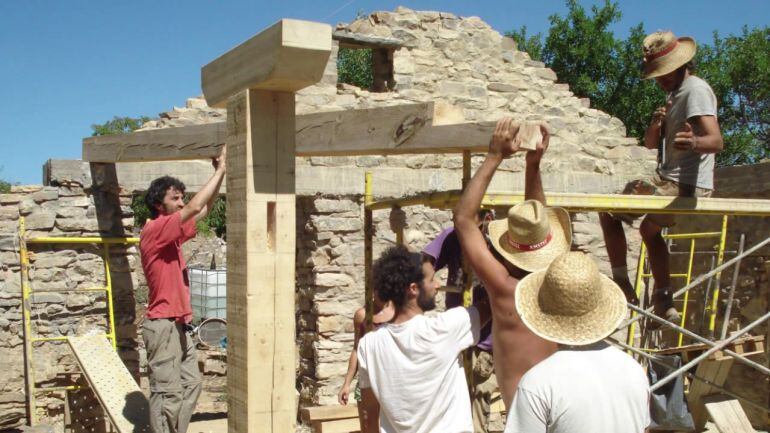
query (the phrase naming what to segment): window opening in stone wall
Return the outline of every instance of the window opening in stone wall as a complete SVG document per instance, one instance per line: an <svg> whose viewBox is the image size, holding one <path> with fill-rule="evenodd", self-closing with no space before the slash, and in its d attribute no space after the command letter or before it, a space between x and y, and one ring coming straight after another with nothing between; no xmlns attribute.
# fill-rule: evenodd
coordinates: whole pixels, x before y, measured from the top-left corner
<svg viewBox="0 0 770 433"><path fill-rule="evenodd" d="M338 83L350 84L374 92L387 92L393 90L395 83L393 76L393 49L374 47L346 45L340 48L337 59Z"/></svg>

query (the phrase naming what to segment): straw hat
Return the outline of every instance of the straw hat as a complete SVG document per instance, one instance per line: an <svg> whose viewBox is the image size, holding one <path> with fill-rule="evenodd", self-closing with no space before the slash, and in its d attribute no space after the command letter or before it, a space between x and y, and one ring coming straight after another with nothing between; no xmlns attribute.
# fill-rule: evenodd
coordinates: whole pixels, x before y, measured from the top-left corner
<svg viewBox="0 0 770 433"><path fill-rule="evenodd" d="M546 270L530 274L520 281L516 290L516 308L525 325L537 335L547 340L566 345L586 345L599 341L612 333L620 324L627 312L626 301L622 291L611 279L600 273L594 261L587 255L581 252L570 252L557 257Z"/></svg>
<svg viewBox="0 0 770 433"><path fill-rule="evenodd" d="M571 225L569 215L566 210L559 208L545 208L541 202L534 200L528 200L509 208L507 220L498 220L490 222L488 228L490 241L495 249L507 260L519 268L529 272L545 269L554 258L570 250L571 242Z"/></svg>
<svg viewBox="0 0 770 433"><path fill-rule="evenodd" d="M677 39L671 31L659 31L646 36L643 42L644 62L644 70L643 79L649 79L665 75L674 71L691 60L694 56L696 52L696 43L692 37L681 37Z"/></svg>

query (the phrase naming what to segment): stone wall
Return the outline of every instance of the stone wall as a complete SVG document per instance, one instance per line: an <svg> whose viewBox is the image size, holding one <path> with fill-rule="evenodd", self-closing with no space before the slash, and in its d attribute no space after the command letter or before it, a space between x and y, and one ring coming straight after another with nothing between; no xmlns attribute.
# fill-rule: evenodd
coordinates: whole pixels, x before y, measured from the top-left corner
<svg viewBox="0 0 770 433"><path fill-rule="evenodd" d="M496 120L505 114L519 120L542 120L549 123L552 133L551 147L543 163L543 180L547 192L615 192L628 180L650 173L655 167L654 153L636 145L619 120L590 107L589 101L575 97L566 84L560 84L554 72L515 49L515 44L475 17L465 18L441 12L418 12L399 7L395 12L378 12L338 28L338 32L400 40L402 47L392 52L393 83L391 92L375 92L337 83L336 62L336 43L322 82L297 94L297 113L383 106L414 102L441 101L460 107L467 120ZM363 304L363 224L362 201L364 172L373 171L375 198L389 198L417 192L456 189L461 185L461 157L454 155L413 155L405 156L317 157L297 158L297 336L300 404L334 404L352 345L352 313ZM420 248L451 222L450 212L417 206L408 208L406 238L413 247ZM200 98L191 98L184 107L175 109L146 124L145 128L171 127L224 120L225 112L207 107ZM62 186L39 190L60 194L56 205L68 209L67 202L77 199L87 218L95 217L89 206L99 210L92 181L98 185L103 177L90 172L78 175L82 185L75 187L74 199L62 195ZM606 257L596 215L574 215L575 247ZM125 347L135 348L133 288L141 289L143 277L130 273L138 262L127 260L130 282L120 300L123 306L118 319L127 327ZM523 159L514 158L504 163L489 190L504 191L523 190ZM18 267L13 268L11 257L6 285L16 284L15 288L4 289L0 307L6 309L1 317L18 324L18 306L3 307L18 298ZM388 226L388 211L375 212L376 230L375 257L396 238ZM14 231L15 212L28 212L20 201L3 203L1 218L10 223L0 231ZM113 190L116 202L111 215L126 219L123 229L129 229L126 205L130 197ZM12 403L18 412L23 398L19 362L14 360L18 372L6 390L20 397ZM68 220L80 216L80 211L55 217L46 233L61 235ZM638 236L632 232L631 253L638 251ZM18 361L21 351L20 343L14 340L13 355ZM477 166L482 158L474 156L472 165Z"/></svg>
<svg viewBox="0 0 770 433"><path fill-rule="evenodd" d="M51 186L16 186L7 194L0 195L0 373L0 429L21 425L26 419L21 282L18 229L20 217L24 217L28 237L43 237L124 236L131 233L133 226L130 195L123 194L114 182L114 173L105 166L94 165L92 173L96 183L84 187L78 184ZM102 248L95 245L29 244L29 285L35 293L30 298L32 335L39 337L58 337L107 332L107 295L100 291L72 291L106 286ZM134 287L138 285L136 271L138 263L135 248L116 245L110 247L110 262L118 353L133 374L138 376L139 360L136 344ZM81 379L74 364L74 359L64 341L35 343L31 357L36 387L71 385ZM37 415L43 420L60 416L63 408L63 393L37 394Z"/></svg>

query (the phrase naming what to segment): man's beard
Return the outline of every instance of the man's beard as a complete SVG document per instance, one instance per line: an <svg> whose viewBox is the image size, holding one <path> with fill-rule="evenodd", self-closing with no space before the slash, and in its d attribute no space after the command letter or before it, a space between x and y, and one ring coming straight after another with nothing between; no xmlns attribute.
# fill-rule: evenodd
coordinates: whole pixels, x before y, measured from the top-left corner
<svg viewBox="0 0 770 433"><path fill-rule="evenodd" d="M436 308L435 296L429 296L422 285L420 285L419 292L416 300L419 307L424 311L430 311Z"/></svg>

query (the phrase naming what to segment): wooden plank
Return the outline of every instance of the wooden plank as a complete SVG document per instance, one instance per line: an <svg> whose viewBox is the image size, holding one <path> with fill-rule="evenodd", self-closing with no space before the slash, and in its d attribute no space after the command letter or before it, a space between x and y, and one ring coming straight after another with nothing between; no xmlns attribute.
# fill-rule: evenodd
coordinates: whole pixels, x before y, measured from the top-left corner
<svg viewBox="0 0 770 433"><path fill-rule="evenodd" d="M206 124L181 127L137 131L129 134L120 134L83 138L82 160L92 162L129 162L201 159L208 159L218 156L227 136L226 121Z"/></svg>
<svg viewBox="0 0 770 433"><path fill-rule="evenodd" d="M702 398L717 391L714 387L696 379L690 385L687 397L688 405L692 414L696 429L703 429L707 420L707 414L703 403ZM735 360L729 356L717 359L711 359L705 360L698 364L695 375L706 380L719 386L723 386L729 374L731 368Z"/></svg>
<svg viewBox="0 0 770 433"><path fill-rule="evenodd" d="M422 153L443 153L460 152L464 150L485 151L496 122L462 123L462 114L454 107L443 104L419 103L365 109L322 112L302 115L296 117L296 156ZM83 160L94 162L138 162L195 159L207 159L218 156L226 137L225 121L210 124L142 131L132 133L87 138L83 140Z"/></svg>
<svg viewBox="0 0 770 433"><path fill-rule="evenodd" d="M755 432L745 412L737 399L733 399L722 395L714 395L704 398L706 410L709 416L716 425L720 433L738 433Z"/></svg>
<svg viewBox="0 0 770 433"><path fill-rule="evenodd" d="M711 346L701 343L692 344L655 351L655 354L665 355L672 354L679 354L691 351L703 351L708 350ZM727 348L733 350L739 353L736 347L747 343L751 345L755 345L759 342L764 341L764 335L759 335L755 336L748 336L739 338L732 342ZM750 348L745 351L752 351Z"/></svg>
<svg viewBox="0 0 770 433"><path fill-rule="evenodd" d="M358 417L352 418L327 421L317 421L313 423L315 433L351 433L360 432L360 423Z"/></svg>
<svg viewBox="0 0 770 433"><path fill-rule="evenodd" d="M107 413L112 424L119 433L131 433L150 432L149 417L149 402L114 349L107 338L103 335L96 336L67 337L67 341L74 354L78 364L86 377L91 388L94 392Z"/></svg>
<svg viewBox="0 0 770 433"><path fill-rule="evenodd" d="M301 409L301 413L304 419L308 421L325 421L338 419L358 417L358 410L357 405L350 404L348 405L340 405L322 406L306 407Z"/></svg>
<svg viewBox="0 0 770 433"><path fill-rule="evenodd" d="M230 96L247 89L257 89L293 92L316 83L321 79L331 51L332 39L330 26L326 24L290 19L283 19L244 42L203 67L201 73L201 80L203 92L208 104L213 107L223 107Z"/></svg>

